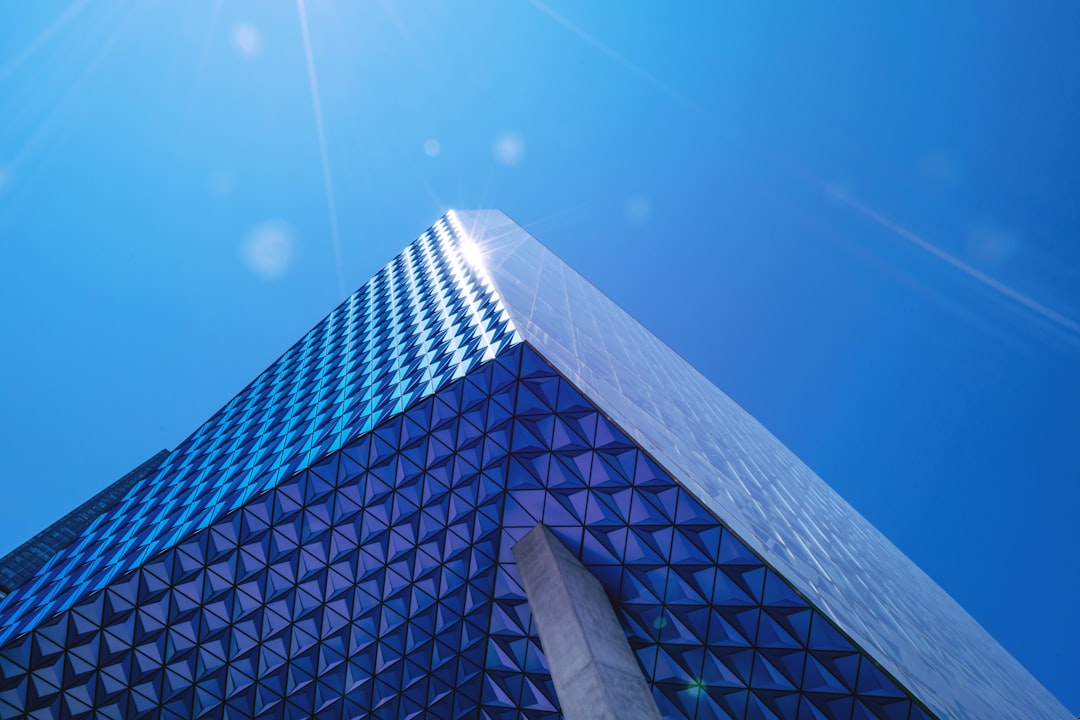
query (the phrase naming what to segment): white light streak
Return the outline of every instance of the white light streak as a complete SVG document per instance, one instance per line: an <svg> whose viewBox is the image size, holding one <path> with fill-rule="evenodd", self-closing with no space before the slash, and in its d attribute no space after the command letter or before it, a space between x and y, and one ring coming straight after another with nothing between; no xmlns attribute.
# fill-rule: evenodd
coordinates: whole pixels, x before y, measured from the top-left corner
<svg viewBox="0 0 1080 720"><path fill-rule="evenodd" d="M36 36L32 42L13 58L0 67L0 78L4 77L24 62L42 46L64 25L72 19L87 5L89 0L76 0L44 30Z"/></svg>
<svg viewBox="0 0 1080 720"><path fill-rule="evenodd" d="M589 44L663 93L687 107L693 109L697 109L694 103L686 97L639 66L612 49L584 30L553 10L541 0L528 0L532 5L571 32Z"/></svg>
<svg viewBox="0 0 1080 720"><path fill-rule="evenodd" d="M316 124L324 184L326 194L339 293L344 299L347 295L343 269L340 234L338 223L335 198L329 166L329 161L317 79L309 33L306 8L304 0L297 0L297 7L300 21L308 75Z"/></svg>
<svg viewBox="0 0 1080 720"><path fill-rule="evenodd" d="M1072 334L1080 336L1080 324L986 274L934 245L929 241L846 194L834 189L828 189L829 194L866 217L975 280L992 289Z"/></svg>

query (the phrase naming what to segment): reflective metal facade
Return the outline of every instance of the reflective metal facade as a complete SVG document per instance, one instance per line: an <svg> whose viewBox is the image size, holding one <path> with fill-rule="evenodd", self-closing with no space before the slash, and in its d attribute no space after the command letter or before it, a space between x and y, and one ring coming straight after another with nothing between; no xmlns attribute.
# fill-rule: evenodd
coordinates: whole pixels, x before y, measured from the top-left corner
<svg viewBox="0 0 1080 720"><path fill-rule="evenodd" d="M740 409L539 244L499 213L452 213L434 226L198 430L162 466L0 605L0 717L555 717L558 705L509 548L542 521L603 581L664 715L681 718L1065 718L1069 715L928 579L906 590L893 583L925 577ZM902 597L847 597L863 585ZM928 587L921 616L906 598Z"/></svg>
<svg viewBox="0 0 1080 720"><path fill-rule="evenodd" d="M456 212L455 217L471 238L519 333L612 418L622 429L799 590L916 695L944 717L978 719L1073 718L1063 706L946 593L742 408L602 293L500 212ZM717 338L717 352L736 352ZM684 311L704 316L704 308Z"/></svg>

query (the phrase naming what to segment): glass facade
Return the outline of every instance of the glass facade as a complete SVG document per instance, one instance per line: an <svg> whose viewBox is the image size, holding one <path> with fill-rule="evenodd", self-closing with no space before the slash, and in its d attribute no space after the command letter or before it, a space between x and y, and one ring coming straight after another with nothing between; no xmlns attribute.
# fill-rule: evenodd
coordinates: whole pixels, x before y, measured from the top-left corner
<svg viewBox="0 0 1080 720"><path fill-rule="evenodd" d="M896 666L915 655L948 680L964 673L940 664L938 652L956 639L948 634L924 650L914 646L925 628L905 629L906 616L845 618L860 602L839 605L797 571L800 556L785 549L793 532L814 520L796 505L761 510L782 524L762 545L756 517L730 511L742 501L734 484L806 482L803 466L733 404L682 407L685 397L664 388L691 372L658 351L625 314L499 213L451 214L435 225L253 382L50 562L0 603L0 717L379 717L484 718L557 717L558 705L510 547L541 521L602 580L663 715L675 718L878 718L908 720L936 717L1069 717L1021 668L1001 664L994 645L975 674L1018 673L1011 687L1039 689L1010 701L1028 710L984 715L966 699L981 686L958 688L951 696L920 669ZM731 414L729 425L698 427L671 445L669 436L720 411ZM730 466L702 481L701 467L726 453ZM808 547L845 527L822 523L803 544ZM816 564L824 573L838 566L831 545ZM838 540L841 560L862 541L856 536ZM777 490L765 489L758 504L771 502ZM842 589L860 581L858 577L834 580ZM863 638L876 625L874 644Z"/></svg>
<svg viewBox="0 0 1080 720"><path fill-rule="evenodd" d="M162 450L151 457L57 521L0 559L0 600L12 588L20 586L31 578L57 553L77 538L103 512L107 510L132 488L156 470L168 455L168 450Z"/></svg>
<svg viewBox="0 0 1080 720"><path fill-rule="evenodd" d="M513 332L501 303L457 251L459 241L445 219L438 222L329 315L169 455L157 472L101 515L76 540L58 553L31 579L0 604L0 643L92 592L223 515L363 433L451 379L458 378L511 342Z"/></svg>

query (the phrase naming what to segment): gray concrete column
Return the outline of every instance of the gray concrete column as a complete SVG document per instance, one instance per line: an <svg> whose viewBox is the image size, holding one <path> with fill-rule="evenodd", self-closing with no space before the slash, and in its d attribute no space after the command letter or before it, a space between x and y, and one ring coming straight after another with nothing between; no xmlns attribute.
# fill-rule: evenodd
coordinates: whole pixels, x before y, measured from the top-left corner
<svg viewBox="0 0 1080 720"><path fill-rule="evenodd" d="M552 533L541 524L532 529L512 549L519 570L564 717L568 720L661 720L659 710L602 585Z"/></svg>

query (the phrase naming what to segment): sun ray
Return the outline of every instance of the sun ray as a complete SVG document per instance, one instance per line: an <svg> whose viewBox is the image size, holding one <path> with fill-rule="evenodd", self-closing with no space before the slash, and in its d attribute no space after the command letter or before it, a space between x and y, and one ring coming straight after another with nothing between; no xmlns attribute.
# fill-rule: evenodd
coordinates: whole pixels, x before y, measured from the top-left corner
<svg viewBox="0 0 1080 720"><path fill-rule="evenodd" d="M14 57L0 66L0 79L2 79L33 55L37 50L49 41L54 34L79 14L90 0L75 0L47 27L35 37L33 41Z"/></svg>
<svg viewBox="0 0 1080 720"><path fill-rule="evenodd" d="M342 298L346 297L347 293L343 269L340 233L338 223L335 197L329 165L329 159L316 72L310 38L305 0L297 0L297 8L299 16L313 108L315 118L325 192L326 194L339 293Z"/></svg>
<svg viewBox="0 0 1080 720"><path fill-rule="evenodd" d="M202 44L198 69L198 76L201 77L204 72L207 65L214 35L224 0L214 0L214 4L211 11L211 15L207 31Z"/></svg>
<svg viewBox="0 0 1080 720"><path fill-rule="evenodd" d="M204 37L200 53L199 61L196 72L195 92L197 93L208 63L214 35L216 30L222 7L224 0L214 0L207 31Z"/></svg>
<svg viewBox="0 0 1080 720"><path fill-rule="evenodd" d="M663 93L690 109L698 110L694 102L638 65L631 61L555 11L541 0L527 0L531 5L605 55Z"/></svg>
<svg viewBox="0 0 1080 720"><path fill-rule="evenodd" d="M873 209L856 200L848 194L834 188L828 190L830 195L850 208L855 210L867 218L970 277L1056 325L1076 337L1080 337L1080 323L1069 318L992 277L938 247L926 239Z"/></svg>
<svg viewBox="0 0 1080 720"><path fill-rule="evenodd" d="M106 14L99 17L104 31L104 40L97 42L91 56L81 59L74 81L53 99L44 115L36 119L31 131L10 160L9 170L18 176L20 186L25 186L42 173L61 147L69 132L73 114L72 109L86 90L87 86L116 45L132 17L135 6L125 4L125 0L119 0ZM96 38L103 36L95 31L86 35Z"/></svg>

